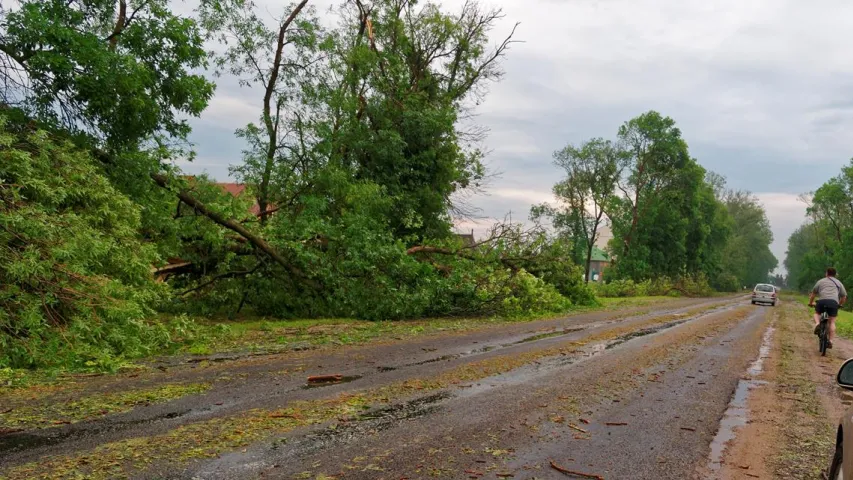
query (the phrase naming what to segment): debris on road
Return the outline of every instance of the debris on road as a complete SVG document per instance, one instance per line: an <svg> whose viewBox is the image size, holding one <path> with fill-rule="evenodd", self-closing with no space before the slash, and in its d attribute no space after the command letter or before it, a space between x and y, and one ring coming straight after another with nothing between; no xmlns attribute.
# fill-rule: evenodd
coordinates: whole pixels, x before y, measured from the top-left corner
<svg viewBox="0 0 853 480"><path fill-rule="evenodd" d="M604 480L604 477L594 474L589 474L570 470L563 467L551 460L549 465L554 469L558 471L567 475L573 475L573 476L585 478L597 480Z"/></svg>
<svg viewBox="0 0 853 480"><path fill-rule="evenodd" d="M626 422L605 422L605 425L608 426L626 426L629 424Z"/></svg>
<svg viewBox="0 0 853 480"><path fill-rule="evenodd" d="M320 383L335 382L343 380L343 374L333 374L331 375L324 375L310 376L306 379L308 383Z"/></svg>
<svg viewBox="0 0 853 480"><path fill-rule="evenodd" d="M570 423L568 425L571 429L584 433L589 433L588 431L574 424Z"/></svg>

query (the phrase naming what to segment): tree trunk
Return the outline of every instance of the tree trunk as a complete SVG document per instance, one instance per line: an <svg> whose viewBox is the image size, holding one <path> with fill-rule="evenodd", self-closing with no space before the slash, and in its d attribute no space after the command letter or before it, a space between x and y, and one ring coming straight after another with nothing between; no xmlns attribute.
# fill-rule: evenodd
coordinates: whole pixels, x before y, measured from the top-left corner
<svg viewBox="0 0 853 480"><path fill-rule="evenodd" d="M586 283L589 283L590 279L591 261L591 257L594 246L594 244L590 241L587 250L586 260L585 265L585 279Z"/></svg>
<svg viewBox="0 0 853 480"><path fill-rule="evenodd" d="M194 197L187 190L180 190L176 192L178 198L196 211L205 216L215 223L238 234L254 246L266 254L274 261L280 265L291 274L298 277L318 289L320 285L308 278L297 268L292 265L273 247L260 237L250 231L242 224L232 219L224 217L218 213L210 210L204 203ZM167 175L160 173L152 173L151 178L162 188L169 189L169 179Z"/></svg>

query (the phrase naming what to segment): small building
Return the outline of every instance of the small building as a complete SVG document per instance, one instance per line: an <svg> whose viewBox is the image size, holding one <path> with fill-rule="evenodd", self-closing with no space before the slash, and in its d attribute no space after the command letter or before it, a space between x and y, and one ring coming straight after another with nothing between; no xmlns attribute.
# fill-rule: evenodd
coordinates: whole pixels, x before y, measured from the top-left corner
<svg viewBox="0 0 853 480"><path fill-rule="evenodd" d="M464 247L469 247L475 245L474 231L473 233L473 229L470 233L458 233L454 234L462 241Z"/></svg>
<svg viewBox="0 0 853 480"><path fill-rule="evenodd" d="M602 281L604 272L609 266L611 262L610 256L603 250L596 246L593 247L590 264L590 281Z"/></svg>

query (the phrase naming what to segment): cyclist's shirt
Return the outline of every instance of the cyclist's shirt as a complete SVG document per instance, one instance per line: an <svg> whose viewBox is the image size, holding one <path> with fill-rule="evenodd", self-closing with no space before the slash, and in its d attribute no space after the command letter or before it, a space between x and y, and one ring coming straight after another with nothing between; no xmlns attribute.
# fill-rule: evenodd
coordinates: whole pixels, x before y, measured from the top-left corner
<svg viewBox="0 0 853 480"><path fill-rule="evenodd" d="M839 302L841 298L847 296L846 290L842 283L836 279L831 277L826 277L819 280L814 286L813 291L817 296L818 300L831 300L837 302Z"/></svg>

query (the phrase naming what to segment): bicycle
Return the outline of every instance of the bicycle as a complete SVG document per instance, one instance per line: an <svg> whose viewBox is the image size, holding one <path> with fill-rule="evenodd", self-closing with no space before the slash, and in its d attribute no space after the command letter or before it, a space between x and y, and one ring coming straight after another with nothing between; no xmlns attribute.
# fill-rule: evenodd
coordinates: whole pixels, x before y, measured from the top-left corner
<svg viewBox="0 0 853 480"><path fill-rule="evenodd" d="M828 322L829 316L827 312L823 312L821 315L820 320L818 337L819 339L819 349L822 356L825 356L827 349L829 341L829 333Z"/></svg>

